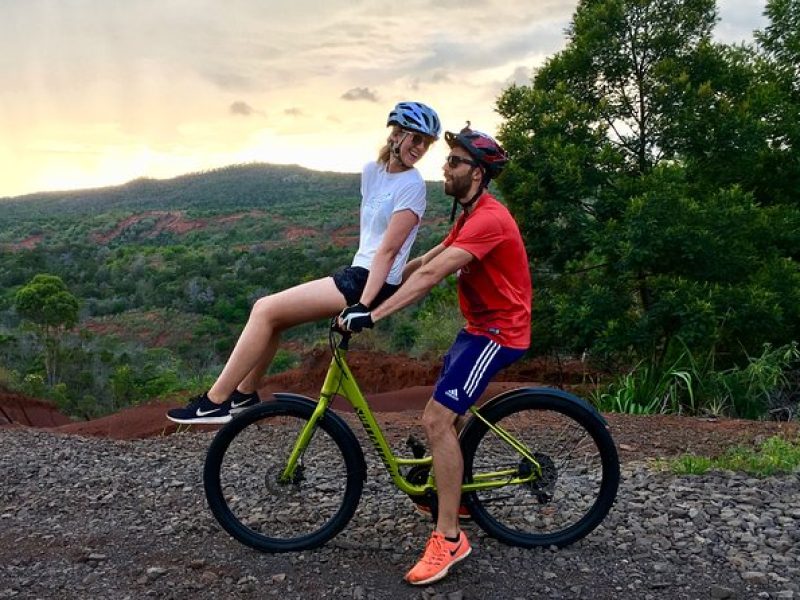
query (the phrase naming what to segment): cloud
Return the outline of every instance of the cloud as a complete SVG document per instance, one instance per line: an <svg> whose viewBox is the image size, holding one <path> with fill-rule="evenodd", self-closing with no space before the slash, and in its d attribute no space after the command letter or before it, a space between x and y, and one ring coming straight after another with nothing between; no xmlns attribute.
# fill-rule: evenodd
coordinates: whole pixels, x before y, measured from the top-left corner
<svg viewBox="0 0 800 600"><path fill-rule="evenodd" d="M513 84L519 86L530 85L533 72L531 68L523 66L518 66L506 83L509 85Z"/></svg>
<svg viewBox="0 0 800 600"><path fill-rule="evenodd" d="M463 9L466 7L472 7L486 5L482 0L433 0L431 3L432 6L447 9Z"/></svg>
<svg viewBox="0 0 800 600"><path fill-rule="evenodd" d="M202 77L213 84L217 87L223 90L243 92L258 89L257 83L250 77L232 72L233 66L225 66L223 71L217 72L210 70L205 67L198 70Z"/></svg>
<svg viewBox="0 0 800 600"><path fill-rule="evenodd" d="M123 4L99 0L75 2L0 1L0 82L0 193L31 191L42 182L70 180L72 171L108 173L109 146L126 177L144 173L166 176L165 164L180 169L236 161L245 155L269 161L279 136L331 136L338 145L344 129L361 148L373 148L372 130L366 124L381 121L389 104L410 97L431 103L445 122L457 128L470 117L478 128L491 131L500 118L494 109L498 95L513 82L526 85L538 66L567 43L563 32L579 0L405 0L402 5L364 0L295 0L287 4L261 0L166 2L143 0ZM721 21L714 39L735 42L764 25L764 0L718 0ZM41 158L84 154L101 147L97 162L83 157L70 163ZM17 148L33 148L37 158L19 168ZM316 167L329 159L344 169L344 153L325 152ZM421 165L426 177L440 178L439 165ZM191 153L199 159L188 165L186 135L195 135ZM155 149L164 160L154 161L149 153ZM346 169L360 169L360 159Z"/></svg>
<svg viewBox="0 0 800 600"><path fill-rule="evenodd" d="M250 116L257 111L247 103L243 101L236 101L231 104L229 108L230 113L235 115L246 116Z"/></svg>
<svg viewBox="0 0 800 600"><path fill-rule="evenodd" d="M378 102L378 98L377 94L368 88L361 87L357 87L349 90L341 96L342 99L350 101L356 101L365 100L371 102Z"/></svg>
<svg viewBox="0 0 800 600"><path fill-rule="evenodd" d="M442 36L430 45L428 54L413 67L424 72L429 70L441 73L466 72L500 67L512 61L518 61L538 52L540 48L559 48L563 43L563 36L560 31L548 31L540 25L535 23L514 31L506 31L503 36L497 36L477 44L470 40Z"/></svg>
<svg viewBox="0 0 800 600"><path fill-rule="evenodd" d="M763 28L768 24L768 20L764 14L764 0L720 0L717 4L717 8L719 20L714 31L714 39L724 43L739 43L752 38L752 32Z"/></svg>
<svg viewBox="0 0 800 600"><path fill-rule="evenodd" d="M435 84L447 84L452 82L453 80L447 71L443 70L435 70L430 77L430 81Z"/></svg>

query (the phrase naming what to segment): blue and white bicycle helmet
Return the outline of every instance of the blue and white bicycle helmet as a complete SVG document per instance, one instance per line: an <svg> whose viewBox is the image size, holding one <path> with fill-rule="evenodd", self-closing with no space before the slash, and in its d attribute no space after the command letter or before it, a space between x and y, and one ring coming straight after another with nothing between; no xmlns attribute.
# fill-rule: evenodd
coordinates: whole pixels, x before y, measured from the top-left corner
<svg viewBox="0 0 800 600"><path fill-rule="evenodd" d="M389 114L387 125L396 125L406 130L420 133L438 139L441 131L441 124L437 114L431 107L419 102L399 102Z"/></svg>

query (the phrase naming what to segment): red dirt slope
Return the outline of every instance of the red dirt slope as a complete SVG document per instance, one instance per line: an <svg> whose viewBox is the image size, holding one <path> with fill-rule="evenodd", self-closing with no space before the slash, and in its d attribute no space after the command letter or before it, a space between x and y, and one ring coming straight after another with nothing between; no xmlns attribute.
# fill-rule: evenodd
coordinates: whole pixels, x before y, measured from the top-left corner
<svg viewBox="0 0 800 600"><path fill-rule="evenodd" d="M0 426L10 424L48 428L65 433L121 439L135 439L170 434L178 427L164 416L167 410L184 402L185 398L150 402L90 421L72 421L46 402L0 391ZM374 410L380 413L397 413L402 411L422 409L429 398L440 368L439 361L425 361L401 356L353 350L347 354L348 363ZM318 349L307 355L300 367L265 379L260 391L262 398L267 399L275 392L289 391L316 398L330 362L330 353L325 349ZM515 382L547 381L555 384L552 367L534 361L515 366L501 374L500 381L492 383L484 395L483 400L509 388L537 384ZM346 411L351 410L342 399L337 399L333 407ZM561 373L576 383L580 381L578 372Z"/></svg>
<svg viewBox="0 0 800 600"><path fill-rule="evenodd" d="M52 404L20 394L11 393L0 388L0 426L12 424L41 427L52 427L70 423L70 419L58 411Z"/></svg>
<svg viewBox="0 0 800 600"><path fill-rule="evenodd" d="M175 402L156 401L139 406L125 409L117 413L89 421L79 421L56 425L34 425L63 433L119 439L137 439L172 434L177 430L177 425L166 418L165 414L168 409L179 404ZM396 413L409 410L416 411L424 407L431 394L432 386L415 386L410 388L367 395L371 407L378 413ZM485 399L504 390L523 385L511 382L491 384L484 396ZM297 388L288 388L269 385L260 390L261 395L266 401L274 391L290 391L297 392ZM333 402L336 409L348 412L352 410L340 397ZM204 426L192 426L193 431L202 430ZM213 430L219 426L210 426L204 429Z"/></svg>

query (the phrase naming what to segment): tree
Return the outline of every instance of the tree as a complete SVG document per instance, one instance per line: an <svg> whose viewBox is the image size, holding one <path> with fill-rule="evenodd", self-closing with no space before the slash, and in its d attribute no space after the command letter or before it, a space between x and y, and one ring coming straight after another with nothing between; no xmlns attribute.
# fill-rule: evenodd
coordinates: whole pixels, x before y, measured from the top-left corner
<svg viewBox="0 0 800 600"><path fill-rule="evenodd" d="M58 361L61 339L65 331L74 327L78 321L79 302L76 297L69 292L61 278L46 274L37 274L30 282L19 289L15 296L15 307L20 316L33 324L44 350L44 361L48 385L52 388L58 381Z"/></svg>
<svg viewBox="0 0 800 600"><path fill-rule="evenodd" d="M677 337L699 350L713 349L729 358L769 340L781 344L800 335L800 313L797 306L800 275L793 257L797 250L797 194L773 177L777 165L797 161L796 151L775 142L776 128L769 121L780 93L771 72L752 48L716 45L710 39L716 16L714 0L582 0L570 25L568 46L545 63L528 86L511 86L499 97L498 110L505 119L499 136L513 159L498 183L524 232L535 269L534 337L540 350L554 348L618 358L628 353L660 360Z"/></svg>
<svg viewBox="0 0 800 600"><path fill-rule="evenodd" d="M800 151L800 0L769 0L765 12L770 22L764 30L756 33L764 59L761 65L760 74L765 84L769 86L772 92L769 99L771 110L765 116L764 124L770 127L770 170L767 179L783 191L784 201L798 205L797 191L800 187L800 161L797 156ZM794 256L800 259L800 249Z"/></svg>
<svg viewBox="0 0 800 600"><path fill-rule="evenodd" d="M795 93L800 93L800 2L796 0L768 0L765 13L771 23L761 32L757 32L756 38L771 59L781 66L782 74L788 78Z"/></svg>

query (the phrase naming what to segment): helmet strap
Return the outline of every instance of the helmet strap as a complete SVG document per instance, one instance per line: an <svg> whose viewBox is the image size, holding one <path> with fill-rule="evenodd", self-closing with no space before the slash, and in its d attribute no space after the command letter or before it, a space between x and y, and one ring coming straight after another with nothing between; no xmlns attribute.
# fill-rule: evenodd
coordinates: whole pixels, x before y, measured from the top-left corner
<svg viewBox="0 0 800 600"><path fill-rule="evenodd" d="M409 169L413 167L405 163L401 156L400 147L405 139L409 134L409 132L404 132L404 134L400 141L392 144L391 150L393 154L404 168Z"/></svg>
<svg viewBox="0 0 800 600"><path fill-rule="evenodd" d="M466 212L479 198L488 187L489 182L491 179L485 171L483 173L481 184L476 192L469 201L465 203L461 203L462 209ZM459 203L454 196L450 219L451 224L454 220L457 206Z"/></svg>
<svg viewBox="0 0 800 600"><path fill-rule="evenodd" d="M465 203L460 203L462 208L465 212L477 201L486 189L486 186L482 184L481 186L469 201ZM451 213L450 220L451 224L455 218L456 208L459 203L456 198L454 198Z"/></svg>

